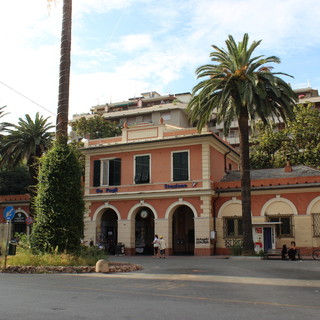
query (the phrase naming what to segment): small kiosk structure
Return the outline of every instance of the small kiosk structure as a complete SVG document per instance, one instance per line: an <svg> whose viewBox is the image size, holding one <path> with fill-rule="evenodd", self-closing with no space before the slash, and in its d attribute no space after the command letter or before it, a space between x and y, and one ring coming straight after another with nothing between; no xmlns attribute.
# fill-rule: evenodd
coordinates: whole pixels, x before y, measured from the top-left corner
<svg viewBox="0 0 320 320"><path fill-rule="evenodd" d="M266 252L270 249L276 249L276 226L281 224L281 222L259 222L257 223L253 223L253 228L252 232L253 234L254 248L256 253L259 253L262 249L265 253Z"/></svg>

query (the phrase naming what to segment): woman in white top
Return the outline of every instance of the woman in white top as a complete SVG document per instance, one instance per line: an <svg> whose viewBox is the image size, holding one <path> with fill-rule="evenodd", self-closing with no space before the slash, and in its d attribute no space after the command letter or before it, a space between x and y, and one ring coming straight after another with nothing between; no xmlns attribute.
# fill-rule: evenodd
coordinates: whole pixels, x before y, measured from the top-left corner
<svg viewBox="0 0 320 320"><path fill-rule="evenodd" d="M155 237L152 243L154 248L154 256L155 258L159 258L159 244L160 244L159 240L158 235L155 235Z"/></svg>

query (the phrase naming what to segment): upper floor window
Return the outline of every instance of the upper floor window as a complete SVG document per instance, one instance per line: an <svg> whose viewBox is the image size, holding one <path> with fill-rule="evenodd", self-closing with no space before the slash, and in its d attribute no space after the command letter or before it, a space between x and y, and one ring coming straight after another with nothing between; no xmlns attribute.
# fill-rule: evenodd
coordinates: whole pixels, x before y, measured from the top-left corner
<svg viewBox="0 0 320 320"><path fill-rule="evenodd" d="M173 152L172 155L172 159L173 177L173 181L180 181L189 180L189 153L188 151L185 151L181 152Z"/></svg>
<svg viewBox="0 0 320 320"><path fill-rule="evenodd" d="M161 118L162 116L163 120L170 120L171 119L171 115L170 112L163 112L165 113L161 113Z"/></svg>
<svg viewBox="0 0 320 320"><path fill-rule="evenodd" d="M148 155L144 155L140 156L135 156L135 178L134 180L136 184L150 183L150 156Z"/></svg>
<svg viewBox="0 0 320 320"><path fill-rule="evenodd" d="M144 121L144 117L142 116L137 116L136 119L136 123L140 123Z"/></svg>
<svg viewBox="0 0 320 320"><path fill-rule="evenodd" d="M119 158L112 158L114 159L110 159L96 160L94 162L94 174L93 185L94 187L101 186L109 186L120 185L121 179L121 159Z"/></svg>
<svg viewBox="0 0 320 320"><path fill-rule="evenodd" d="M291 237L293 236L292 219L292 215L283 215L271 216L271 215L267 217L267 218L269 222L280 222L280 224L277 224L276 227L276 233L278 237Z"/></svg>

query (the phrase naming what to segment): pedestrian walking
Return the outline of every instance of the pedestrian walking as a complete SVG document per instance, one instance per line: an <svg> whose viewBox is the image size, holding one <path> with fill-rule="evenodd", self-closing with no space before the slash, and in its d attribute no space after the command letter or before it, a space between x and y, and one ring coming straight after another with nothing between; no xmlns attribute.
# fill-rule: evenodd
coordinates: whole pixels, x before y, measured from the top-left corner
<svg viewBox="0 0 320 320"><path fill-rule="evenodd" d="M152 243L154 248L154 258L159 258L159 247L160 243L158 235L156 234Z"/></svg>
<svg viewBox="0 0 320 320"><path fill-rule="evenodd" d="M163 236L160 236L159 244L160 254L160 258L161 258L165 259L165 255L166 243L164 239L163 240Z"/></svg>

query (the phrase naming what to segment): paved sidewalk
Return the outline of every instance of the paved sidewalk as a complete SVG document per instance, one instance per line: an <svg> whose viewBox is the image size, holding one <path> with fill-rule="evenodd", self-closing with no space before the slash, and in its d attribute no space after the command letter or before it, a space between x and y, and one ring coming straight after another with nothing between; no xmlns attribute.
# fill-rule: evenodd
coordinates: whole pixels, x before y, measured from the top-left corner
<svg viewBox="0 0 320 320"><path fill-rule="evenodd" d="M240 257L228 259L225 257L219 257L215 256L209 257L181 256L170 256L165 259L156 259L150 256L111 256L109 261L122 262L129 262L139 264L143 266L143 270L134 272L134 274L155 275L160 275L169 277L178 276L201 276L224 277L233 277L233 282L237 278L245 277L250 282L255 282L254 278L267 279L269 283L283 282L290 280L292 285L298 285L298 282L291 282L294 280L305 281L304 285L307 285L306 281L318 281L312 285L320 286L320 261L311 260L293 261L271 260L262 260L257 257Z"/></svg>

